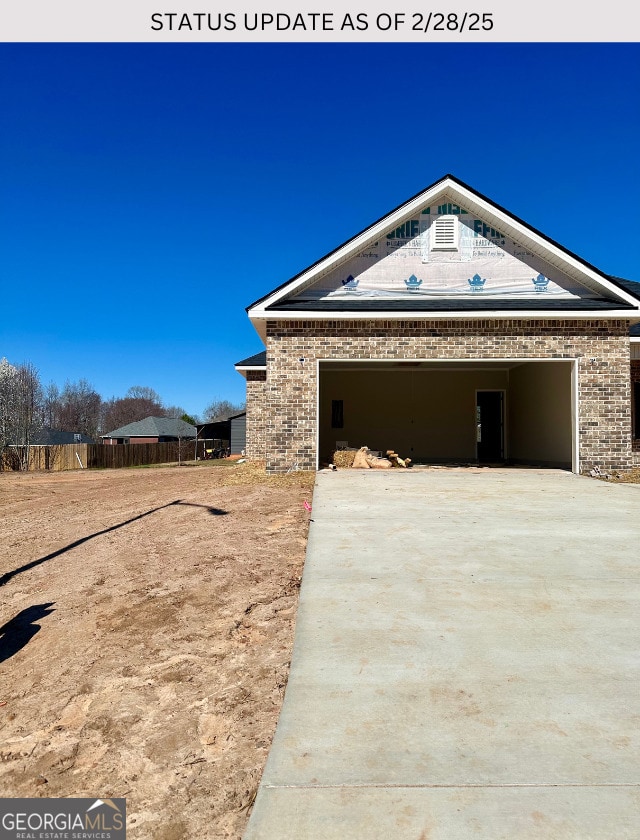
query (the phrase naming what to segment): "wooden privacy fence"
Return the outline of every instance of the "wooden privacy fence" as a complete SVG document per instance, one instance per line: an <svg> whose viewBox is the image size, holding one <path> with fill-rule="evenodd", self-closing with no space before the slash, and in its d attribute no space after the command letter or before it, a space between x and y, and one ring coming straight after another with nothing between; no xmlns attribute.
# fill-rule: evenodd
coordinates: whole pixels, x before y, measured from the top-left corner
<svg viewBox="0 0 640 840"><path fill-rule="evenodd" d="M87 468L115 468L164 463L169 463L194 459L194 441L183 441L182 442L148 443L108 445L87 445Z"/></svg>
<svg viewBox="0 0 640 840"><path fill-rule="evenodd" d="M53 445L49 446L33 445L29 448L28 463L28 471L34 471L46 470L57 471L86 468L88 444L68 444L66 445ZM25 447L10 446L1 454L2 460L1 468L5 470L18 470L24 457ZM80 463L78 459L82 462L82 468Z"/></svg>
<svg viewBox="0 0 640 840"><path fill-rule="evenodd" d="M181 442L128 444L124 445L80 444L72 444L49 446L30 446L28 470L33 471L43 470L57 471L87 468L118 468L184 461L194 459L194 441L183 441ZM4 454L2 466L5 470L18 469L21 452L19 447L9 447Z"/></svg>

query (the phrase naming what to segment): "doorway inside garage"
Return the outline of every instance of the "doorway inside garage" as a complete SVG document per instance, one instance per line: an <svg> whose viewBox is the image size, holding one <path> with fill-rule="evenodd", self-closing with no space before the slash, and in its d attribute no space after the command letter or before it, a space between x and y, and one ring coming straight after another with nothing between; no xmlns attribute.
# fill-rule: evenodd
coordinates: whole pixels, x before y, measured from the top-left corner
<svg viewBox="0 0 640 840"><path fill-rule="evenodd" d="M505 390L482 390L476 392L476 455L479 463L503 462L505 458Z"/></svg>
<svg viewBox="0 0 640 840"><path fill-rule="evenodd" d="M575 363L571 360L409 361L385 362L328 360L319 362L318 425L318 454L320 463L329 461L336 448L365 446L383 452L392 449L417 464L502 464L527 465L578 470L577 453Z"/></svg>

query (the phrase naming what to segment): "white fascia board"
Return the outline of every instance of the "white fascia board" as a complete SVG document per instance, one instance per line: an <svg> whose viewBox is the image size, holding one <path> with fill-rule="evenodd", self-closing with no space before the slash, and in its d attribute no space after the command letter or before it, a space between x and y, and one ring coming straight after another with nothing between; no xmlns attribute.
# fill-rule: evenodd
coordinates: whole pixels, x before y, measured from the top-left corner
<svg viewBox="0 0 640 840"><path fill-rule="evenodd" d="M248 312L250 318L264 316L268 307L293 294L315 278L329 271L386 233L388 229L398 226L425 206L429 206L441 196L457 199L457 203L473 211L502 231L507 232L517 241L530 247L540 257L575 276L586 278L611 294L640 309L637 298L608 280L606 276L580 261L515 219L510 214L495 207L448 178L445 178L369 228L338 250L303 273L295 280L276 291Z"/></svg>
<svg viewBox="0 0 640 840"><path fill-rule="evenodd" d="M631 336L630 338L630 342L633 343L640 343L640 336L636 337L637 336Z"/></svg>
<svg viewBox="0 0 640 840"><path fill-rule="evenodd" d="M498 319L502 320L525 319L555 320L584 319L609 320L613 319L636 320L628 310L587 311L583 310L555 312L554 311L524 310L498 310L472 311L466 310L432 311L308 311L252 313L250 321L262 337L262 325L269 321L312 320L440 320L477 320Z"/></svg>

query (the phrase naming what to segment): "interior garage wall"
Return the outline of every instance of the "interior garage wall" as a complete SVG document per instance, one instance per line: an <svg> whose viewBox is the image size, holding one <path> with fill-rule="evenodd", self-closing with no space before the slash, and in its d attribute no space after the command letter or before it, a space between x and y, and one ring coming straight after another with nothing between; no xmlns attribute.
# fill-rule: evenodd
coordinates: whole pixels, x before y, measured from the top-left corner
<svg viewBox="0 0 640 840"><path fill-rule="evenodd" d="M507 406L508 455L510 462L572 468L571 371L570 363L557 362L541 363L524 363L509 372L509 388Z"/></svg>
<svg viewBox="0 0 640 840"><path fill-rule="evenodd" d="M345 371L320 370L320 455L322 460L329 460L337 441L347 441L350 446L358 447L364 445L384 452L391 447L403 457L409 456L415 461L441 462L452 461L474 461L476 457L476 436L475 409L477 389L502 389L507 387L507 372L499 370L456 371L444 364L441 370L382 369ZM332 400L343 400L344 428L331 428Z"/></svg>

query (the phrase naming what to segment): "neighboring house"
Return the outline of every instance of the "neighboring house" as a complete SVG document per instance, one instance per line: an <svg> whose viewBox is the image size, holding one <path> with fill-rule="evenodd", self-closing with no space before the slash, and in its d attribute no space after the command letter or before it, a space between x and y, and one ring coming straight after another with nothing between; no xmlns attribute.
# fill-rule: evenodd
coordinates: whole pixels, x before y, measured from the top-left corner
<svg viewBox="0 0 640 840"><path fill-rule="evenodd" d="M45 427L36 434L31 445L38 446L52 446L72 444L76 443L89 444L94 444L96 440L82 433L63 431Z"/></svg>
<svg viewBox="0 0 640 840"><path fill-rule="evenodd" d="M47 427L43 427L34 433L30 441L28 451L26 447L12 444L0 455L0 470L3 465L11 469L47 470L74 469L79 465L84 466L79 454L77 444L96 444L94 439L82 433L63 431Z"/></svg>
<svg viewBox="0 0 640 840"><path fill-rule="evenodd" d="M629 469L640 460L640 284L608 276L449 174L247 309L248 314L267 349L235 365L247 381L247 457L266 459L267 470L316 469L341 444L387 449L426 463L510 463L565 467L577 472ZM585 211L585 221L615 248L618 231L602 214Z"/></svg>
<svg viewBox="0 0 640 840"><path fill-rule="evenodd" d="M192 439L196 437L196 427L180 419L157 417L148 417L144 419L128 424L105 435L101 436L104 444L121 444L152 443L176 441L180 439Z"/></svg>

